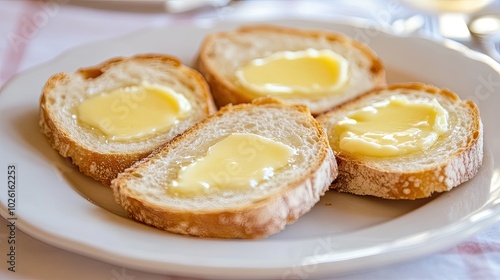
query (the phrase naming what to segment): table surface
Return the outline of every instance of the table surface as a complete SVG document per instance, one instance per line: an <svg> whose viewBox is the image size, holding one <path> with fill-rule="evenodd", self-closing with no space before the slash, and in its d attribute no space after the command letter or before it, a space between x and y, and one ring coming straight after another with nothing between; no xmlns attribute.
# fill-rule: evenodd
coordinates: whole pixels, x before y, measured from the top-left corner
<svg viewBox="0 0 500 280"><path fill-rule="evenodd" d="M339 20L353 18L372 20L376 24L389 24L394 22L396 15L387 15L388 5L402 4L398 1L310 1L306 4L302 1L251 1L233 2L230 7L221 8L213 5L194 11L178 14L167 13L160 2L137 3L140 1L131 1L127 3L66 0L32 1L3 0L0 7L0 86L17 73L39 64L50 60L67 50L85 43L119 37L147 27L169 26L199 20L214 20L264 18L274 19L299 17L303 18ZM500 279L500 222L451 247L416 260L383 267L362 273L335 278L342 279ZM0 279L149 279L177 280L193 278L153 274L139 271L102 262L79 255L43 243L18 230L16 237L18 264L16 272L9 271L6 258L8 231L7 221L1 217L0 234L1 248ZM500 12L500 4L496 1L482 12ZM483 52L482 48L471 41L469 46ZM398 17L414 12L406 8Z"/></svg>

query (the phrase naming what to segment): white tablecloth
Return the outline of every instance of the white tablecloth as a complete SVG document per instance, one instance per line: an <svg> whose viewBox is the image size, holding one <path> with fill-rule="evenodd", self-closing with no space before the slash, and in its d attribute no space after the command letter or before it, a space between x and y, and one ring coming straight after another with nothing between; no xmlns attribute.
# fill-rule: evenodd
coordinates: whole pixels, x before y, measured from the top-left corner
<svg viewBox="0 0 500 280"><path fill-rule="evenodd" d="M200 11L181 14L168 14L163 11L161 3L107 3L60 0L54 0L42 2L36 1L2 0L0 4L0 73L0 86L17 73L36 65L50 60L69 49L85 43L118 37L146 27L171 25L196 20L222 20L226 18L238 18L263 17L270 18L298 16L319 19L340 19L349 17L368 18L379 24L386 24L393 21L397 15L378 9L376 5L396 5L400 2L365 1L362 9L347 1L342 1L342 6L320 1L307 4L295 1L280 1L261 3L247 2L235 3L234 7L220 9L209 7ZM158 275L117 266L92 259L45 244L17 230L16 247L17 263L16 272L9 271L7 262L9 229L7 221L2 218L0 228L1 253L0 262L0 279L112 279L116 280L149 279L189 279L177 276ZM335 279L500 279L500 222L448 249L410 262L397 264Z"/></svg>

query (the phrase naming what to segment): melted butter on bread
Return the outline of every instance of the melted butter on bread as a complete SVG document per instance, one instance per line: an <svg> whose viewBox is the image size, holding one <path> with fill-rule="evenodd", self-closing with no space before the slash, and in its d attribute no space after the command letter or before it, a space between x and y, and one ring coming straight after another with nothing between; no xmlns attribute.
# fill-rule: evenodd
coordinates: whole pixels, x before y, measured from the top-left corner
<svg viewBox="0 0 500 280"><path fill-rule="evenodd" d="M139 85L133 86L122 87L109 92L101 93L87 98L76 107L76 117L80 122L105 135L109 141L127 141L147 138L158 133L166 131L181 119L186 116L191 109L190 103L182 94L175 92L172 88L165 86L144 82Z"/></svg>
<svg viewBox="0 0 500 280"><path fill-rule="evenodd" d="M308 49L299 51L283 51L274 53L267 57L252 60L247 64L239 68L236 72L236 76L241 86L248 91L254 94L264 96L270 95L278 96L282 98L319 98L333 94L339 91L344 85L348 79L348 61L340 55L330 50L322 50Z"/></svg>
<svg viewBox="0 0 500 280"><path fill-rule="evenodd" d="M276 171L288 165L292 159L295 153L294 149L287 145L256 134L247 133L233 133L209 147L207 154L199 158L189 165L182 167L177 178L167 190L170 195L188 197L198 195L202 195L208 192L214 192L229 190L247 190L258 187L260 183L273 177Z"/></svg>
<svg viewBox="0 0 500 280"><path fill-rule="evenodd" d="M448 113L439 103L436 99L426 99L410 100L404 96L392 96L387 99L354 111L335 124L334 133L338 135L338 143L331 143L334 147L338 147L340 151L355 155L382 157L399 156L427 149L431 147L448 128Z"/></svg>

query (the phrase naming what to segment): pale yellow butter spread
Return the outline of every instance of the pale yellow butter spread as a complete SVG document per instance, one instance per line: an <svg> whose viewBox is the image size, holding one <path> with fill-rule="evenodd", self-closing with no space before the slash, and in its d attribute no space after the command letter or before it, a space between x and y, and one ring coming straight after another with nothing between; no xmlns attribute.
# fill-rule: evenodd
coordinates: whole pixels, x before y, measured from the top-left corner
<svg viewBox="0 0 500 280"><path fill-rule="evenodd" d="M103 134L111 141L126 141L146 138L150 136L167 130L179 120L185 117L186 113L191 110L191 106L188 100L181 94L166 86L144 82L139 85L119 88L109 92L105 92L97 94L86 99L76 107L76 115L78 120Z"/></svg>
<svg viewBox="0 0 500 280"><path fill-rule="evenodd" d="M439 103L436 99L426 99L410 100L404 96L393 96L388 99L357 110L348 114L345 118L337 122L334 127L334 132L338 137L338 145L331 144L338 147L340 151L355 155L359 155L379 157L399 156L430 148L448 128L448 113Z"/></svg>
<svg viewBox="0 0 500 280"><path fill-rule="evenodd" d="M167 190L170 195L183 196L189 196L200 195L215 191L236 190L248 190L256 187L262 182L270 179L274 176L276 171L288 165L296 150L287 145L256 134L234 133L217 142L213 145L209 147L207 154L188 165L181 168L177 178Z"/></svg>
<svg viewBox="0 0 500 280"><path fill-rule="evenodd" d="M273 95L285 98L320 98L338 92L345 84L348 79L348 63L346 59L340 55L330 50L322 50L309 49L298 51L287 51L277 52L267 57L256 59L253 60L236 71L236 77L242 87L248 91L258 95Z"/></svg>

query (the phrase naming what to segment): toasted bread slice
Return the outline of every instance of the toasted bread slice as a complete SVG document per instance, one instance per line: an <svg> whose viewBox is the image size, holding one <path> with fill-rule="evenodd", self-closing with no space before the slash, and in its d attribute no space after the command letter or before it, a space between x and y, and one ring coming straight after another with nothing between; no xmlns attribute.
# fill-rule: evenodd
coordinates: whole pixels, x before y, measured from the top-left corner
<svg viewBox="0 0 500 280"><path fill-rule="evenodd" d="M291 28L268 25L256 25L254 26L245 26L233 31L215 33L206 37L199 50L196 67L204 76L209 84L217 106L222 106L230 103L235 104L248 102L256 97L241 87L236 76L237 69L255 59L264 58L274 53L285 51L298 51L310 49L334 51L348 61L348 80L341 90L321 97L310 98L300 97L292 97L284 99L277 96L271 96L291 104L307 105L313 115L317 115L361 94L370 89L377 86L385 85L385 71L381 61L369 47L344 35L325 31Z"/></svg>
<svg viewBox="0 0 500 280"><path fill-rule="evenodd" d="M116 202L124 208L133 219L171 232L202 237L231 238L261 238L280 231L288 224L293 222L310 210L325 192L337 174L337 166L325 133L306 107L285 105L269 98L255 99L254 104L243 104L223 107L218 113L204 120L122 173L112 182L112 186ZM181 170L195 160L206 155L209 147L234 133L255 134L293 147L296 151L293 157L293 162L275 171L275 175L260 182L257 186L235 190L228 189L191 196L176 196L168 193Z"/></svg>
<svg viewBox="0 0 500 280"><path fill-rule="evenodd" d="M93 67L79 69L74 73L59 73L52 76L45 84L40 102L40 124L42 132L47 136L52 146L56 150L64 157L70 158L79 168L81 172L107 185L121 172L138 160L146 156L156 148L178 135L216 110L207 85L202 76L196 71L183 65L175 58L164 55L145 54L126 58L114 58ZM165 133L158 134L148 138L125 142L116 142L108 141L100 135L82 125L73 118L75 106L87 98L96 94L113 90L122 87L139 84L144 81L168 86L184 96L190 103L192 108L186 117L174 125Z"/></svg>
<svg viewBox="0 0 500 280"><path fill-rule="evenodd" d="M482 163L483 153L483 130L478 108L472 101L463 101L454 93L446 89L441 89L430 85L416 83L392 85L387 87L376 89L329 112L317 118L327 132L339 166L339 177L333 182L332 187L342 192L347 192L360 195L368 195L391 199L413 199L429 197L434 193L448 191L475 176ZM410 100L435 98L448 113L448 122L449 130L439 137L437 141L428 149L400 156L385 157L353 156L340 150L338 136L334 136L334 128L336 123L350 112L383 100L395 95L404 95Z"/></svg>

